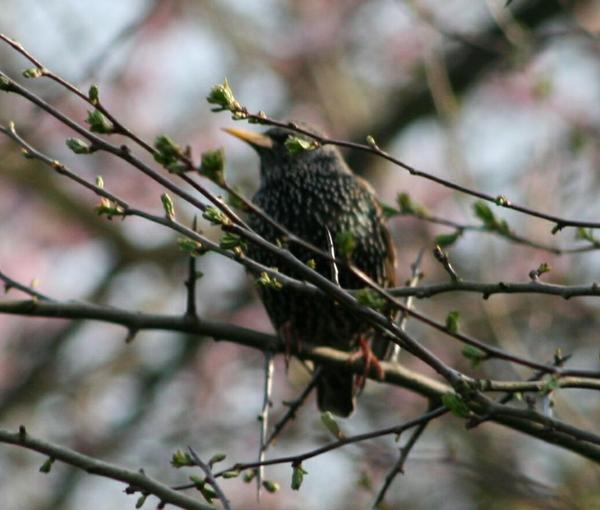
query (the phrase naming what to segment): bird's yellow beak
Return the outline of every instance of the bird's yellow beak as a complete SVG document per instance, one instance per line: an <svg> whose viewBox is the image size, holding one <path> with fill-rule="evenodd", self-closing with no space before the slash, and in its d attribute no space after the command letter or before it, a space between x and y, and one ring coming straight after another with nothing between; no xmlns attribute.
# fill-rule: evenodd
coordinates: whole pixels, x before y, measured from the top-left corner
<svg viewBox="0 0 600 510"><path fill-rule="evenodd" d="M273 144L273 140L266 135L245 130L236 128L222 128L222 130L235 137L244 141L253 147L272 148Z"/></svg>

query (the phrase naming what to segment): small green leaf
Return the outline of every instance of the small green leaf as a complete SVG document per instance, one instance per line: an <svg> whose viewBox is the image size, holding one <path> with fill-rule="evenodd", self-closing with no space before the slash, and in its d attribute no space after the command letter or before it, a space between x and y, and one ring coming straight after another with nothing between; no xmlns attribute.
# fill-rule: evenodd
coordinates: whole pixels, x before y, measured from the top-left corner
<svg viewBox="0 0 600 510"><path fill-rule="evenodd" d="M310 141L293 135L289 135L285 142L285 146L290 154L295 155L307 151L311 151L319 147L319 143L314 140Z"/></svg>
<svg viewBox="0 0 600 510"><path fill-rule="evenodd" d="M46 459L46 460L41 466L39 469L39 472L47 474L48 473L50 473L52 466L55 461L54 457L50 457Z"/></svg>
<svg viewBox="0 0 600 510"><path fill-rule="evenodd" d="M427 216L427 212L424 206L414 202L411 198L409 194L405 192L400 192L397 197L397 203L399 207L399 213L406 215L412 215L418 217L423 217Z"/></svg>
<svg viewBox="0 0 600 510"><path fill-rule="evenodd" d="M496 218L490 207L483 201L478 201L473 204L473 209L475 214L483 223L488 230L497 232L502 235L510 235L510 229L506 220ZM504 196L498 196L496 202L500 205L507 205L510 203Z"/></svg>
<svg viewBox="0 0 600 510"><path fill-rule="evenodd" d="M497 221L494 227L497 232L503 235L509 235L510 233L510 229L506 220L502 219L501 220L497 220Z"/></svg>
<svg viewBox="0 0 600 510"><path fill-rule="evenodd" d="M349 259L354 251L357 245L356 239L354 235L351 231L347 230L343 230L343 231L336 233L335 244L337 251L342 258Z"/></svg>
<svg viewBox="0 0 600 510"><path fill-rule="evenodd" d="M226 454L222 453L219 453L215 454L210 458L208 464L212 469L213 465L226 459Z"/></svg>
<svg viewBox="0 0 600 510"><path fill-rule="evenodd" d="M136 503L135 508L138 509L142 507L145 503L146 500L149 495L150 494L143 494L143 495L139 497Z"/></svg>
<svg viewBox="0 0 600 510"><path fill-rule="evenodd" d="M547 395L560 388L560 383L559 379L553 376L552 376L547 382L541 390L542 395Z"/></svg>
<svg viewBox="0 0 600 510"><path fill-rule="evenodd" d="M365 288L354 291L353 293L358 302L362 305L377 310L383 310L386 306L386 301L383 297L378 294L373 290L369 288Z"/></svg>
<svg viewBox="0 0 600 510"><path fill-rule="evenodd" d="M208 251L203 246L201 242L185 237L179 237L178 242L179 248L185 253L191 256L199 256L203 255Z"/></svg>
<svg viewBox="0 0 600 510"><path fill-rule="evenodd" d="M442 234L435 237L434 243L442 248L450 246L456 242L462 235L462 230L458 230L451 234Z"/></svg>
<svg viewBox="0 0 600 510"><path fill-rule="evenodd" d="M34 67L26 69L22 73L24 77L29 79L33 79L41 77L44 73L42 68L37 67Z"/></svg>
<svg viewBox="0 0 600 510"><path fill-rule="evenodd" d="M257 471L256 469L250 469L252 470L248 470L244 473L243 480L246 483L250 483L256 477Z"/></svg>
<svg viewBox="0 0 600 510"><path fill-rule="evenodd" d="M95 183L97 187L103 189L104 187L104 182L102 176L96 176Z"/></svg>
<svg viewBox="0 0 600 510"><path fill-rule="evenodd" d="M485 352L475 346L467 344L462 350L462 355L466 358L470 360L472 367L477 367L481 362L487 358L487 356Z"/></svg>
<svg viewBox="0 0 600 510"><path fill-rule="evenodd" d="M222 473L222 477L225 479L229 479L238 477L240 475L240 471L238 470L230 470Z"/></svg>
<svg viewBox="0 0 600 510"><path fill-rule="evenodd" d="M65 142L69 149L71 149L74 153L79 154L88 154L92 152L92 146L88 143L80 139L76 138L68 138Z"/></svg>
<svg viewBox="0 0 600 510"><path fill-rule="evenodd" d="M478 201L473 204L474 214L483 222L486 227L491 228L495 227L496 219L494 214L489 206L485 202L481 201Z"/></svg>
<svg viewBox="0 0 600 510"><path fill-rule="evenodd" d="M0 90L7 91L7 92L13 90L13 86L10 80L6 77L2 75L0 75Z"/></svg>
<svg viewBox="0 0 600 510"><path fill-rule="evenodd" d="M222 249L229 250L234 250L238 247L242 251L246 249L246 244L244 240L238 235L227 232L221 237L219 244Z"/></svg>
<svg viewBox="0 0 600 510"><path fill-rule="evenodd" d="M383 214L386 218L390 218L396 216L400 214L399 210L389 205L384 203L380 203L380 204Z"/></svg>
<svg viewBox="0 0 600 510"><path fill-rule="evenodd" d="M221 210L213 206L208 206L203 213L202 217L207 220L211 223L215 225L230 225L231 221Z"/></svg>
<svg viewBox="0 0 600 510"><path fill-rule="evenodd" d="M166 216L169 220L174 221L176 220L176 216L173 202L171 198L166 192L161 195L161 199Z"/></svg>
<svg viewBox="0 0 600 510"><path fill-rule="evenodd" d="M283 288L283 284L278 280L270 275L266 272L261 272L257 280L257 284L261 286L266 288L270 288L275 290L279 290Z"/></svg>
<svg viewBox="0 0 600 510"><path fill-rule="evenodd" d="M454 393L449 392L442 395L441 399L444 406L448 408L455 416L462 418L466 418L470 416L471 412L469 408L462 398L458 395Z"/></svg>
<svg viewBox="0 0 600 510"><path fill-rule="evenodd" d="M321 420L327 429L332 435L338 439L340 439L344 437L334 416L330 411L326 411L321 414Z"/></svg>
<svg viewBox="0 0 600 510"><path fill-rule="evenodd" d="M166 165L165 164L165 168L169 171L167 172L178 175L182 174L189 170L189 168L187 164L182 161L172 161L172 162Z"/></svg>
<svg viewBox="0 0 600 510"><path fill-rule="evenodd" d="M192 475L188 478L194 483L195 488L200 492L206 501L210 504L213 500L218 498L218 497L213 488L203 479L197 476Z"/></svg>
<svg viewBox="0 0 600 510"><path fill-rule="evenodd" d="M460 313L457 311L452 311L447 314L446 320L446 327L449 332L453 333L457 333L459 325L460 317Z"/></svg>
<svg viewBox="0 0 600 510"><path fill-rule="evenodd" d="M304 476L309 473L303 469L301 464L291 466L293 470L291 484L291 490L299 490L302 484Z"/></svg>
<svg viewBox="0 0 600 510"><path fill-rule="evenodd" d="M99 89L97 85L93 84L89 87L88 96L92 105L97 106L99 103Z"/></svg>
<svg viewBox="0 0 600 510"><path fill-rule="evenodd" d="M379 148L373 136L369 135L366 138L366 142L372 149L379 150Z"/></svg>
<svg viewBox="0 0 600 510"><path fill-rule="evenodd" d="M583 227L578 227L576 230L575 235L575 239L578 240L584 240L588 241L592 243L596 243L598 242L596 238L594 237L592 229L587 229Z"/></svg>
<svg viewBox="0 0 600 510"><path fill-rule="evenodd" d="M224 165L225 157L223 147L215 150L203 152L201 156L201 160L200 173L220 186L225 185L224 170Z"/></svg>
<svg viewBox="0 0 600 510"><path fill-rule="evenodd" d="M280 486L277 482L270 480L265 480L262 482L262 486L270 493L275 493L279 491L280 490Z"/></svg>
<svg viewBox="0 0 600 510"><path fill-rule="evenodd" d="M211 111L220 111L227 110L233 113L238 112L243 109L239 102L237 101L226 78L223 83L212 87L206 99L208 103L216 105L218 106Z"/></svg>
<svg viewBox="0 0 600 510"><path fill-rule="evenodd" d="M117 204L106 198L102 197L100 200L100 204L95 208L96 213L101 216L106 216L110 220L116 216L125 216L125 211L122 207Z"/></svg>
<svg viewBox="0 0 600 510"><path fill-rule="evenodd" d="M551 268L548 263L544 262L538 266L538 267L536 271L538 275L541 275L547 273L551 271Z"/></svg>
<svg viewBox="0 0 600 510"><path fill-rule="evenodd" d="M316 262L314 258L310 258L306 263L307 266L312 269L316 269Z"/></svg>
<svg viewBox="0 0 600 510"><path fill-rule="evenodd" d="M115 132L114 124L102 113L97 110L92 111L88 111L88 116L86 121L90 126L90 131L102 134L110 134Z"/></svg>
<svg viewBox="0 0 600 510"><path fill-rule="evenodd" d="M194 466L195 464L190 454L181 450L177 450L172 456L171 461L171 465L176 468L178 468L190 466Z"/></svg>
<svg viewBox="0 0 600 510"><path fill-rule="evenodd" d="M178 164L181 157L183 157L184 152L181 146L176 143L172 138L164 134L156 137L154 144L156 151L153 156L156 162L166 167L174 173L179 168Z"/></svg>

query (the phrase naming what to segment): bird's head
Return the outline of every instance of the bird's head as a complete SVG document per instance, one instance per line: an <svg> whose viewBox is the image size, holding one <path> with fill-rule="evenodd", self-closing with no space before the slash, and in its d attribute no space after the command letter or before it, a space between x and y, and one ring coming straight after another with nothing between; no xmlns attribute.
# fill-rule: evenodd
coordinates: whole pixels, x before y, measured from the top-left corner
<svg viewBox="0 0 600 510"><path fill-rule="evenodd" d="M332 146L323 146L308 150L293 150L287 143L290 136L299 136L294 132L285 128L273 127L263 133L259 133L237 128L224 128L224 131L249 144L259 154L261 165L261 177L268 180L274 178L284 177L291 172L302 168L308 170L319 167L323 169L324 163L331 163L324 166L333 169L345 171L345 165L338 151ZM319 134L313 128L309 128L312 133Z"/></svg>

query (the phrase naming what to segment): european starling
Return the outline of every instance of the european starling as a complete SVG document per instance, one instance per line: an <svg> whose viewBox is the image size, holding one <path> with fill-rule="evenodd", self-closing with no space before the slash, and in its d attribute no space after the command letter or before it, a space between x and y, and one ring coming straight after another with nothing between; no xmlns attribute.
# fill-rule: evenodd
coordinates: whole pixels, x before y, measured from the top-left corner
<svg viewBox="0 0 600 510"><path fill-rule="evenodd" d="M394 284L394 267L395 255L379 204L372 189L364 180L353 174L337 149L330 145L307 150L292 151L286 143L292 132L279 128L272 128L262 134L236 129L224 129L229 133L245 141L256 150L260 158L260 186L252 201L274 220L292 233L326 252L333 246L336 257L345 258L383 287ZM313 346L327 346L346 351L353 350L361 340L371 333L370 326L354 313L350 312L326 297L315 298L284 287L280 290L262 287L259 292L274 327L285 340ZM344 418L352 413L354 406L354 387L352 373L325 368L317 384L317 403L321 411L329 411ZM291 242L288 249L299 259L314 267L316 271L330 279L334 269L333 262ZM277 267L279 271L293 277L297 276L292 268L287 267L273 254L257 247L249 247L247 255L267 266ZM271 243L282 239L282 234L262 218L253 214L249 220L249 226ZM358 289L366 286L340 264L337 268L339 284L346 289Z"/></svg>

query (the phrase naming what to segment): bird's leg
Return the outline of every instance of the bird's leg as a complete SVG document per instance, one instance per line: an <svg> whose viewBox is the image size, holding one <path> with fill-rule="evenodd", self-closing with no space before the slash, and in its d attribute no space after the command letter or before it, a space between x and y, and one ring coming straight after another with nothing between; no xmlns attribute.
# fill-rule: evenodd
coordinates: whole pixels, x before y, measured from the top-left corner
<svg viewBox="0 0 600 510"><path fill-rule="evenodd" d="M286 372L289 368L289 361L291 357L291 350L295 339L296 347L299 351L301 344L299 338L294 338L291 321L287 320L279 329L279 334L282 339L284 343L284 358L285 360Z"/></svg>
<svg viewBox="0 0 600 510"><path fill-rule="evenodd" d="M349 358L349 362L353 363L359 359L364 357L364 372L356 377L356 384L358 389L362 390L365 386L368 375L373 367L376 371L377 377L380 380L384 378L384 371L379 359L373 352L369 344L368 339L361 335L358 340L359 350L353 353Z"/></svg>

